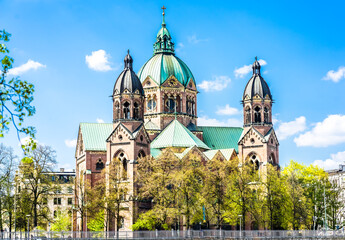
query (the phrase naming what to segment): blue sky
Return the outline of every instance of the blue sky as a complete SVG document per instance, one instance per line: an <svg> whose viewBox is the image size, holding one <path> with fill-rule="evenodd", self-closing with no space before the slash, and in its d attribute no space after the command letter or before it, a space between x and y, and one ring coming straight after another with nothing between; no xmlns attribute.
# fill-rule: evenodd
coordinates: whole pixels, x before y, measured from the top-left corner
<svg viewBox="0 0 345 240"><path fill-rule="evenodd" d="M34 104L37 112L34 117L27 119L26 124L34 125L37 130L37 139L39 143L50 145L57 151L59 165L68 168L75 168L74 144L80 122L112 121L112 108L110 96L117 77L122 69L123 59L128 48L134 60L134 71L138 70L153 54L152 46L161 23L161 6L166 5L166 22L176 47L176 53L191 69L199 87L198 104L199 124L235 126L241 125L242 119L240 102L245 85L250 77L249 66L257 55L261 60L263 76L270 86L275 103L273 107L275 126L280 142L280 165L284 166L292 159L305 164L316 163L327 168L334 168L345 159L345 57L345 38L343 12L345 5L344 1L259 1L212 1L110 1L64 0L1 0L0 28L12 33L12 39L8 45L15 60L13 75L19 74L21 78L34 83L36 88ZM20 155L19 146L14 131L10 131L0 142L13 147Z"/></svg>

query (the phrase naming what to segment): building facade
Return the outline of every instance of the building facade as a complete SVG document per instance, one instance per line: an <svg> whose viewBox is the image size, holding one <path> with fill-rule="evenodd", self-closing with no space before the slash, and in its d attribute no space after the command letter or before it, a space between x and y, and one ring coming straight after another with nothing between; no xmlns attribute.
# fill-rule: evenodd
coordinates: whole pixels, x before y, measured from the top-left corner
<svg viewBox="0 0 345 240"><path fill-rule="evenodd" d="M153 55L140 69L137 74L133 70L134 62L129 53L124 58L124 69L115 81L112 97L113 105L113 123L80 123L76 151L76 182L88 181L92 187L101 177L100 173L103 168L107 168L112 161L121 161L122 167L127 172L126 181L129 190L125 198L131 199L135 198L136 190L135 182L136 164L143 157L150 155L155 158L159 157L165 149L173 147L176 151L172 153L179 159L187 158L189 154L197 154L204 162L216 157L228 161L238 157L244 161L251 161L259 169L268 164L279 165L279 143L273 128L272 117L272 109L273 99L267 83L261 75L261 67L256 58L253 64L253 73L245 88L242 100L244 117L243 128L237 127L227 127L197 126L197 84L192 72L184 62L176 56L171 35L166 26L164 12L163 20L154 44ZM121 226L110 226L108 230L130 230L140 211L140 206L131 202L122 213L123 220ZM86 221L82 227L79 215L75 230L87 230Z"/></svg>

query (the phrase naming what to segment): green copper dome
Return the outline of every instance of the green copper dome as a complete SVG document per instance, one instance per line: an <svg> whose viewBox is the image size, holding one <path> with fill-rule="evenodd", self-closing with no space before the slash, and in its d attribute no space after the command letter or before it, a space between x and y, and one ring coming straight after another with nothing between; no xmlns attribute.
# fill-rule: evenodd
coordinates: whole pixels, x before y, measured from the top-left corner
<svg viewBox="0 0 345 240"><path fill-rule="evenodd" d="M166 26L163 13L163 19L162 26L157 35L156 41L154 44L154 55L142 66L137 75L142 83L148 76L160 86L163 83L171 76L174 76L179 82L185 86L192 80L195 86L195 81L193 75L191 71L188 67L182 60L175 56L174 48L174 44L171 40L171 36Z"/></svg>
<svg viewBox="0 0 345 240"><path fill-rule="evenodd" d="M139 71L137 75L142 83L148 76L159 85L165 82L170 76L174 76L179 82L185 86L192 80L195 84L194 78L192 73L186 64L179 58L172 54L158 53L160 54L156 54L147 61Z"/></svg>

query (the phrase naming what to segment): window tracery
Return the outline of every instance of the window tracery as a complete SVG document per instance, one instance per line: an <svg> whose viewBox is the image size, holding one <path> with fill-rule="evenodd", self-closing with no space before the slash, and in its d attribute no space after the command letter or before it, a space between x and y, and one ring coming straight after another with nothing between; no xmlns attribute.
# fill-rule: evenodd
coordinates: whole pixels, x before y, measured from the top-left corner
<svg viewBox="0 0 345 240"><path fill-rule="evenodd" d="M129 106L130 108L130 103L126 101L123 105L123 109L124 119L130 119L130 110Z"/></svg>
<svg viewBox="0 0 345 240"><path fill-rule="evenodd" d="M254 109L254 122L256 123L260 123L261 121L261 108L258 106L257 105Z"/></svg>
<svg viewBox="0 0 345 240"><path fill-rule="evenodd" d="M267 107L265 107L264 110L264 121L265 123L269 123L269 111Z"/></svg>

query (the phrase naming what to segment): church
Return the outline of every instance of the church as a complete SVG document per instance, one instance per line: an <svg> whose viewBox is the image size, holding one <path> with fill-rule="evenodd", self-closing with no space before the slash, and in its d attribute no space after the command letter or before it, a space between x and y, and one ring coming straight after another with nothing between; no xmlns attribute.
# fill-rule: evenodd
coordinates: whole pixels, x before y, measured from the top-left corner
<svg viewBox="0 0 345 240"><path fill-rule="evenodd" d="M165 22L165 15L163 10L163 20L153 45L153 55L140 69L136 74L133 70L134 62L129 52L124 59L124 69L115 81L112 93L113 109L113 123L80 123L75 155L76 161L76 182L88 181L92 187L101 176L102 169L106 168L113 159L119 160L127 173L126 180L129 186L128 199L133 199L135 192L135 179L136 163L146 156L157 158L167 149L173 149L175 157L182 160L190 154L196 154L206 162L216 157L229 161L237 157L253 163L257 169L268 164L279 165L279 143L272 125L272 107L273 99L268 85L261 75L261 67L256 57L252 67L252 75L244 89L242 101L243 109L243 128L235 127L198 126L197 105L197 82L188 66L175 53L173 40ZM124 212L120 230L130 230L137 217L137 210L138 206L133 200ZM81 225L80 216L75 225L75 230L79 231L86 228ZM112 231L116 228L111 226L108 230Z"/></svg>

